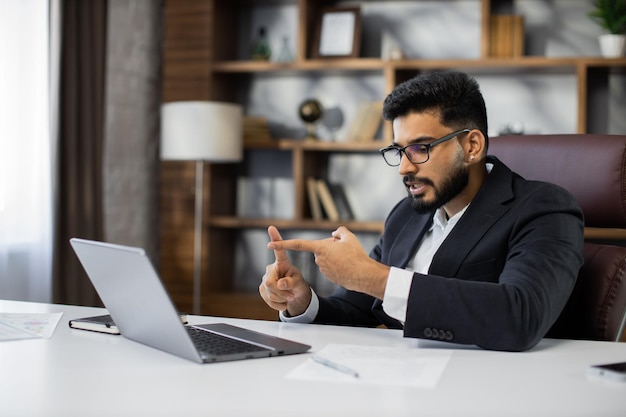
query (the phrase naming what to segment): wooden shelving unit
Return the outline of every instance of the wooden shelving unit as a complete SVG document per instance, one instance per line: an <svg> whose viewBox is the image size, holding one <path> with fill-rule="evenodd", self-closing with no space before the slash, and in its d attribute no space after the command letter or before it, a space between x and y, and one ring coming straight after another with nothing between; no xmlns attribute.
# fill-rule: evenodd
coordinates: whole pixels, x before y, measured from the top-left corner
<svg viewBox="0 0 626 417"><path fill-rule="evenodd" d="M596 91L607 88L610 73L626 71L626 58L608 59L592 57L555 58L528 56L503 59L488 57L489 17L504 1L482 0L481 58L473 60L461 59L426 60L422 59L386 60L375 58L312 59L311 49L315 22L322 8L334 5L334 1L302 0L289 0L281 2L298 6L298 31L295 60L290 63L243 61L237 59L238 19L242 11L269 4L277 4L276 0L201 0L193 1L165 0L164 72L163 101L202 100L238 101L238 87L254 74L271 74L292 73L317 75L337 71L357 74L372 72L383 75L385 92L389 92L394 86L422 71L452 68L487 74L563 73L575 75L577 80L577 131L581 133L594 131ZM263 229L272 224L286 230L331 230L340 224L333 222L312 220L306 195L305 177L310 176L324 176L330 156L338 153L364 154L377 152L380 143L339 143L295 141L286 138L250 146L248 150L271 150L289 153L292 163L294 214L293 219L266 219L240 218L236 216L237 167L233 165L207 165L205 173L205 233L203 237L203 314L223 316L275 319L276 314L266 307L258 294L233 292L232 279L235 268L235 247L238 234L245 229ZM194 163L163 162L161 194L161 274L180 311L191 311L193 264L193 200ZM371 222L352 221L345 224L356 232L379 233L383 229L382 220ZM391 128L387 125L383 131L383 140L391 141Z"/></svg>

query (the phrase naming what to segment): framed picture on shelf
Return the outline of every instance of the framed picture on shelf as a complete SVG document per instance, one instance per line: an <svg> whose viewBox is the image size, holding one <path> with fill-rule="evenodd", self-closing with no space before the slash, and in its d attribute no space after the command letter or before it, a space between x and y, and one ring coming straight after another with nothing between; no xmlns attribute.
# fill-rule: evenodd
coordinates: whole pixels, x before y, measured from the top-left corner
<svg viewBox="0 0 626 417"><path fill-rule="evenodd" d="M314 58L354 57L358 57L360 51L361 17L359 7L333 7L323 9L317 23L312 54Z"/></svg>

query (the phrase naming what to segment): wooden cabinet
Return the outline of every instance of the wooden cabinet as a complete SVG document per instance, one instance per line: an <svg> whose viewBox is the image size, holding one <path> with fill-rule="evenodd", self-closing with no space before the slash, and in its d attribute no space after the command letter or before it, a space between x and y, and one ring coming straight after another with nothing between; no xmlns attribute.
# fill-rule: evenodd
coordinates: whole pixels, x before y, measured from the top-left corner
<svg viewBox="0 0 626 417"><path fill-rule="evenodd" d="M376 57L313 59L312 47L319 17L323 7L336 6L338 2L313 0L262 1L244 0L166 0L164 11L165 36L164 41L163 101L194 100L210 100L242 102L245 90L254 76L277 77L296 74L301 77L315 77L338 73L351 75L376 74L382 78L380 101L397 84L423 71L442 69L458 69L478 74L504 75L514 78L518 74L537 73L541 74L564 73L576 78L576 132L603 132L606 128L606 94L611 74L626 72L626 58L606 59L595 57L562 57L524 56L504 59L489 57L490 28L489 23L491 15L510 8L512 1L476 0L480 13L480 45L477 59L416 59L386 60ZM329 159L335 154L357 155L372 154L393 136L388 123L382 130L382 142L364 143L302 141L287 137L249 146L245 158L254 158L256 150L287 153L293 182L293 217L276 219L237 217L237 179L242 173L239 165L207 165L205 169L202 304L201 313L220 316L275 319L276 313L266 307L255 291L236 291L233 285L237 241L242 230L264 229L271 223L284 230L334 230L340 223L327 221L313 221L308 204L305 181L308 176L325 176ZM163 162L161 190L161 275L177 306L182 311L192 311L193 250L194 163ZM279 6L292 7L295 11L294 61L288 63L251 61L242 58L242 27L256 9ZM341 222L354 231L377 234L383 229L383 217L377 220ZM258 276L246 278L259 282L264 270L258 270Z"/></svg>

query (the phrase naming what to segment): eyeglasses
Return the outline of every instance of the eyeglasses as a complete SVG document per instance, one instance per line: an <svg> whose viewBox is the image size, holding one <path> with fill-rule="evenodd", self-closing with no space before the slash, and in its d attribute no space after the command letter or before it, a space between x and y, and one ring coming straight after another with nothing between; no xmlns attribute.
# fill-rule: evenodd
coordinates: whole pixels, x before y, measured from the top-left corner
<svg viewBox="0 0 626 417"><path fill-rule="evenodd" d="M417 143L408 145L404 147L399 147L392 145L379 150L385 161L390 166L400 166L403 153L412 164L421 164L427 162L430 156L430 150L435 146L451 139L452 139L461 134L469 133L472 129L463 129L451 133L436 140L430 143L426 144Z"/></svg>

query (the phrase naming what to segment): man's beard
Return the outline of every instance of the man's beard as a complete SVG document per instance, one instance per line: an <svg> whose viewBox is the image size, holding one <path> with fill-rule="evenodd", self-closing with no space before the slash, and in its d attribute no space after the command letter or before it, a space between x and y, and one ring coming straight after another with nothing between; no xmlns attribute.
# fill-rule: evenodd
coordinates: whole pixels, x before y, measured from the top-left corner
<svg viewBox="0 0 626 417"><path fill-rule="evenodd" d="M467 186L469 182L469 168L459 163L450 174L442 183L440 187L435 187L433 183L428 179L419 179L420 182L429 184L434 190L435 196L432 201L425 201L423 195L414 196L409 192L409 197L411 198L412 208L417 212L421 214L430 212L442 206L447 203L462 192ZM406 175L405 181L412 179Z"/></svg>

